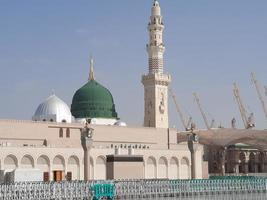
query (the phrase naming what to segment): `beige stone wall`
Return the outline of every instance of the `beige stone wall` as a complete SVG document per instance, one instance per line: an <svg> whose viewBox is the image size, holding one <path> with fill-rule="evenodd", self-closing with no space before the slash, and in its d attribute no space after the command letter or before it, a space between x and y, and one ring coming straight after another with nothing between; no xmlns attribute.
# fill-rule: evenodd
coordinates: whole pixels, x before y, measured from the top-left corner
<svg viewBox="0 0 267 200"><path fill-rule="evenodd" d="M53 171L58 170L63 171L63 180L68 172L72 172L73 179L83 179L84 168L83 159L83 149L81 145L79 128L84 127L80 124L48 123L40 122L5 120L0 120L0 169L27 168L40 168L41 170L49 172L51 181L53 178ZM133 148L133 155L142 155L144 159L142 172L145 178L191 178L191 157L186 143L178 145L176 131L172 129L166 129L125 127L105 126L91 126L94 130L93 141L94 139L93 147L90 152L90 177L93 179L106 179L106 155L111 155L115 153L115 146L120 147L120 154L128 155L128 147ZM202 178L202 145L197 152L197 169L196 173L198 178ZM66 137L66 131L68 127L70 130L70 137ZM60 128L63 128L63 137L59 136ZM47 140L47 145L43 142Z"/></svg>

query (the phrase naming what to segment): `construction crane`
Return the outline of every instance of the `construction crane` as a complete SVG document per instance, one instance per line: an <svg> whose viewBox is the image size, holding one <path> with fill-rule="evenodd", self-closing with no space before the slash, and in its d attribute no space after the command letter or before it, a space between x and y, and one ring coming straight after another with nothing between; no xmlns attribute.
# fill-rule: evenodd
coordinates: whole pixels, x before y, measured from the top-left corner
<svg viewBox="0 0 267 200"><path fill-rule="evenodd" d="M182 112L180 108L175 95L172 91L173 90L169 89L170 94L174 102L176 109L176 110L179 115L181 122L184 127L185 130L188 131L192 129L193 128L192 125L193 124L192 121L192 117L190 116L188 120L188 121L187 123Z"/></svg>
<svg viewBox="0 0 267 200"><path fill-rule="evenodd" d="M208 120L204 111L201 105L200 100L197 94L195 93L193 93L194 98L197 103L199 109L204 120L205 126L206 124L207 129L209 129L213 128L215 124L215 120L213 118L212 120L210 125L209 126Z"/></svg>
<svg viewBox="0 0 267 200"><path fill-rule="evenodd" d="M246 116L247 112L243 104L240 94L239 89L236 83L234 83L233 86L233 90L234 96L238 106L241 116L243 122L246 129L249 129L255 127L255 124L253 122L253 113L251 113L249 117Z"/></svg>
<svg viewBox="0 0 267 200"><path fill-rule="evenodd" d="M254 85L257 93L258 95L258 97L261 103L266 119L267 119L267 109L265 101L262 94L261 93L260 87L255 75L256 74L252 72L251 74L251 78Z"/></svg>

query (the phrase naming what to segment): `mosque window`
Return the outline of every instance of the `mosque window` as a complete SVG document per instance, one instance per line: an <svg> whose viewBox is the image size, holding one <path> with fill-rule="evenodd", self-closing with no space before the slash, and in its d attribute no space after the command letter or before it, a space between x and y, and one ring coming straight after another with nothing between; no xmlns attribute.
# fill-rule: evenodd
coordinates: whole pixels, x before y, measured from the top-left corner
<svg viewBox="0 0 267 200"><path fill-rule="evenodd" d="M60 128L59 133L59 137L62 138L63 138L63 128Z"/></svg>
<svg viewBox="0 0 267 200"><path fill-rule="evenodd" d="M69 138L70 138L70 129L68 127L66 130L66 137Z"/></svg>
<svg viewBox="0 0 267 200"><path fill-rule="evenodd" d="M53 122L55 120L51 119L50 118L50 122Z"/></svg>
<svg viewBox="0 0 267 200"><path fill-rule="evenodd" d="M45 119L41 120L45 122L47 120Z"/></svg>
<svg viewBox="0 0 267 200"><path fill-rule="evenodd" d="M64 119L61 121L64 123L66 123L66 120Z"/></svg>

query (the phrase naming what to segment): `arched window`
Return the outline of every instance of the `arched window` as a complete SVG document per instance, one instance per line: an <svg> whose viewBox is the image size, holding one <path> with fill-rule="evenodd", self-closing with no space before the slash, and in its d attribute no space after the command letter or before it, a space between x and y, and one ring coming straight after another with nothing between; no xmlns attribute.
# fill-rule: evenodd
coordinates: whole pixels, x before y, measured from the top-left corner
<svg viewBox="0 0 267 200"><path fill-rule="evenodd" d="M167 164L168 162L166 158L165 157L161 157L159 160L158 165L158 178L164 179L168 178L168 164Z"/></svg>
<svg viewBox="0 0 267 200"><path fill-rule="evenodd" d="M51 119L50 118L50 122L53 122L55 120Z"/></svg>
<svg viewBox="0 0 267 200"><path fill-rule="evenodd" d="M69 138L70 138L70 129L68 127L66 130L66 137Z"/></svg>
<svg viewBox="0 0 267 200"><path fill-rule="evenodd" d="M59 133L59 137L62 138L63 138L63 128L60 128Z"/></svg>
<svg viewBox="0 0 267 200"><path fill-rule="evenodd" d="M66 120L64 119L61 121L64 123L66 123Z"/></svg>
<svg viewBox="0 0 267 200"><path fill-rule="evenodd" d="M151 179L153 179L157 177L157 166L155 158L152 156L151 156L147 159L146 163L145 167L146 165L145 174L146 178Z"/></svg>

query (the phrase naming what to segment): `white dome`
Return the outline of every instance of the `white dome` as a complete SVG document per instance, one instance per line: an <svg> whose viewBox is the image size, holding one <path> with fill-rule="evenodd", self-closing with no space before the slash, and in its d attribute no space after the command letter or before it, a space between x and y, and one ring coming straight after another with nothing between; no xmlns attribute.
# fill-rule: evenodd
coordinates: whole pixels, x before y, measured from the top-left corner
<svg viewBox="0 0 267 200"><path fill-rule="evenodd" d="M128 125L126 123L121 121L118 121L113 125L117 126L121 126L126 127Z"/></svg>
<svg viewBox="0 0 267 200"><path fill-rule="evenodd" d="M66 122L71 123L72 116L69 108L67 104L55 95L50 95L45 101L39 105L32 119L35 121L41 121Z"/></svg>

